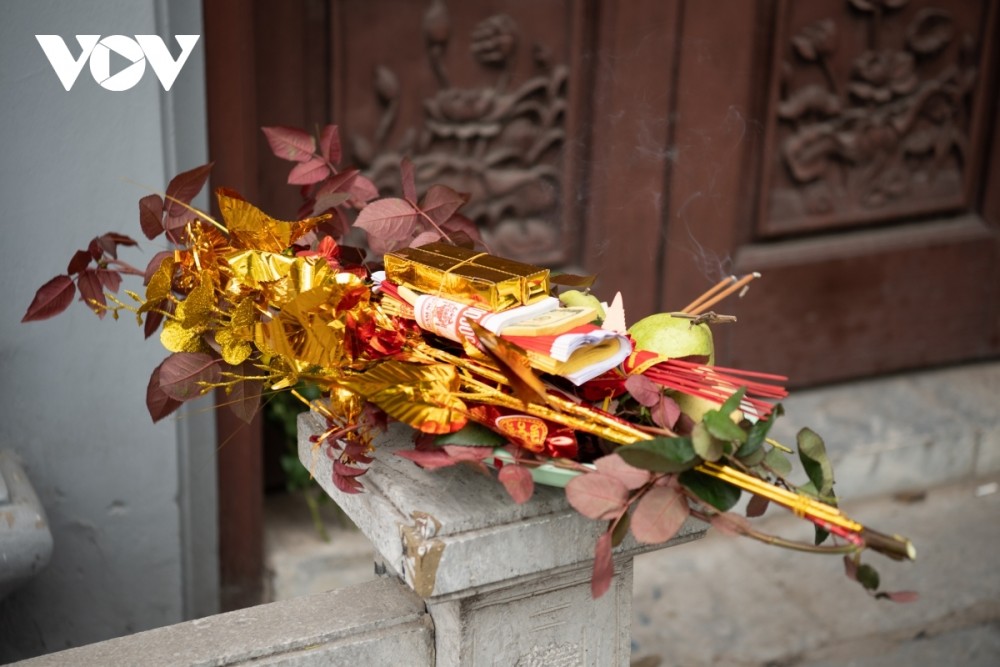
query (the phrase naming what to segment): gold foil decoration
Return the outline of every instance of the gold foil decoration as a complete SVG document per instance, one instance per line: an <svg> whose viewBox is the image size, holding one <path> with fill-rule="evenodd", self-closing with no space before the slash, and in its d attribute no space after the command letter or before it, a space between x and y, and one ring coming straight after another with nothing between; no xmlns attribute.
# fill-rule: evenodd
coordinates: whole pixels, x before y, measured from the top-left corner
<svg viewBox="0 0 1000 667"><path fill-rule="evenodd" d="M164 258L157 270L152 275L146 289L145 301L139 308L139 313L147 312L159 304L170 295L172 287L172 277L174 272L175 262L174 258L168 256Z"/></svg>
<svg viewBox="0 0 1000 667"><path fill-rule="evenodd" d="M216 306L215 288L209 275L202 275L200 283L177 306L175 315L185 328L199 328L203 331L207 330L215 314Z"/></svg>
<svg viewBox="0 0 1000 667"><path fill-rule="evenodd" d="M450 299L494 311L499 311L536 301L548 295L548 270L441 243L436 243L414 248L408 248L385 254L385 269L388 280L425 293L445 295Z"/></svg>
<svg viewBox="0 0 1000 667"><path fill-rule="evenodd" d="M203 331L199 329L185 328L180 321L167 318L160 333L161 344L168 350L172 352L197 352L204 351L206 346L202 339Z"/></svg>
<svg viewBox="0 0 1000 667"><path fill-rule="evenodd" d="M232 312L229 325L219 330L216 334L216 340L220 346L220 352L225 362L235 366L246 360L252 353L253 328L257 312L255 304L252 298L248 297L241 301Z"/></svg>
<svg viewBox="0 0 1000 667"><path fill-rule="evenodd" d="M311 230L318 224L329 218L329 215L292 222L288 222L274 219L233 192L222 189L218 189L217 194L220 211L231 237L231 242L234 247L276 253L280 253L287 249L292 243Z"/></svg>
<svg viewBox="0 0 1000 667"><path fill-rule="evenodd" d="M368 369L364 373L349 374L337 380L338 384L358 394L381 408L391 417L425 433L449 433L459 429L466 424L466 406L457 394L460 384L457 369L449 364L420 365L394 360L387 360Z"/></svg>

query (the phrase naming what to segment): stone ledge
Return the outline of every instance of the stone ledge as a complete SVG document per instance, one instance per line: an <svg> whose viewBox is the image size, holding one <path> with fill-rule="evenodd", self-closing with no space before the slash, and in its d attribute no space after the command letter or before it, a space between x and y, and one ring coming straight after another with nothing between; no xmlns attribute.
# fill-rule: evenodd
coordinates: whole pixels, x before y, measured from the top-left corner
<svg viewBox="0 0 1000 667"><path fill-rule="evenodd" d="M395 580L381 579L368 583L319 595L263 605L143 632L120 638L46 655L16 664L32 667L63 665L209 665L214 666L247 664L290 665L393 665L404 654L411 664L432 664L434 640L432 624L422 601L407 588Z"/></svg>

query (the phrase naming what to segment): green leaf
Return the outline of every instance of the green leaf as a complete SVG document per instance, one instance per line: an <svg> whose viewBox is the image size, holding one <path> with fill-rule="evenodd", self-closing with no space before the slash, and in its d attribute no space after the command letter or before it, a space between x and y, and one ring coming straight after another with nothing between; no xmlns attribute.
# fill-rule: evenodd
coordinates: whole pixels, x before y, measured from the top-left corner
<svg viewBox="0 0 1000 667"><path fill-rule="evenodd" d="M696 470L688 470L679 475L679 482L700 499L718 510L725 512L732 508L738 501L740 497L740 489L728 483Z"/></svg>
<svg viewBox="0 0 1000 667"><path fill-rule="evenodd" d="M863 563L858 565L856 573L857 579L865 589L873 591L878 590L880 583L880 577L877 571L869 565Z"/></svg>
<svg viewBox="0 0 1000 667"><path fill-rule="evenodd" d="M818 546L822 544L830 535L829 531L817 525L814 526L815 530L814 539L814 544Z"/></svg>
<svg viewBox="0 0 1000 667"><path fill-rule="evenodd" d="M506 438L477 423L469 421L462 429L455 432L438 436L435 440L435 444L439 446L450 445L492 447L501 446L507 442Z"/></svg>
<svg viewBox="0 0 1000 667"><path fill-rule="evenodd" d="M817 490L820 497L832 495L834 480L832 465L829 460L822 438L811 429L803 428L797 435L799 456L807 475Z"/></svg>
<svg viewBox="0 0 1000 667"><path fill-rule="evenodd" d="M691 435L691 439L694 451L703 459L709 461L716 461L722 456L723 450L723 442L713 437L703 422L694 425Z"/></svg>
<svg viewBox="0 0 1000 667"><path fill-rule="evenodd" d="M741 459L759 450L766 439L768 434L776 419L785 413L781 404L776 404L771 413L767 419L758 421L751 426L746 441L737 452L736 456Z"/></svg>
<svg viewBox="0 0 1000 667"><path fill-rule="evenodd" d="M630 523L630 515L626 512L614 527L612 534L612 547L616 547L620 545L627 535Z"/></svg>
<svg viewBox="0 0 1000 667"><path fill-rule="evenodd" d="M635 467L655 472L679 472L690 469L700 463L700 459L694 451L691 439L687 437L677 437L673 438L659 437L651 440L641 441L630 445L619 447L615 452L629 464Z"/></svg>
<svg viewBox="0 0 1000 667"><path fill-rule="evenodd" d="M747 439L747 433L738 425L733 422L728 416L732 411L727 412L710 410L703 417L702 422L705 426L711 435L725 442L733 442L744 443Z"/></svg>
<svg viewBox="0 0 1000 667"><path fill-rule="evenodd" d="M771 449L766 454L763 462L776 473L782 477L785 477L791 473L792 469L792 464L784 453L777 449Z"/></svg>
<svg viewBox="0 0 1000 667"><path fill-rule="evenodd" d="M746 392L746 387L742 387L725 401L720 407L718 411L727 417L734 411L740 409L741 402Z"/></svg>

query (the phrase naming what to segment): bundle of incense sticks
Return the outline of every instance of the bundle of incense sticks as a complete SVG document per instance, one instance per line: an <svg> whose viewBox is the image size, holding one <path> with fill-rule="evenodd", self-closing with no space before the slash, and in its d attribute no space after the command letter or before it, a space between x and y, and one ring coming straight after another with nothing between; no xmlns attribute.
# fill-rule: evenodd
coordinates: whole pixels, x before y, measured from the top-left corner
<svg viewBox="0 0 1000 667"><path fill-rule="evenodd" d="M696 315L702 314L713 306L734 293L739 292L741 297L751 281L761 277L761 273L753 272L738 279L733 275L728 276L683 308L680 312Z"/></svg>
<svg viewBox="0 0 1000 667"><path fill-rule="evenodd" d="M720 404L742 387L746 387L744 402L753 408L759 418L766 418L771 412L774 406L768 401L779 400L787 396L788 392L780 383L787 382L787 377L778 375L694 363L678 359L671 359L657 363L643 372L644 376L665 387L712 401ZM639 357L638 364L643 360Z"/></svg>

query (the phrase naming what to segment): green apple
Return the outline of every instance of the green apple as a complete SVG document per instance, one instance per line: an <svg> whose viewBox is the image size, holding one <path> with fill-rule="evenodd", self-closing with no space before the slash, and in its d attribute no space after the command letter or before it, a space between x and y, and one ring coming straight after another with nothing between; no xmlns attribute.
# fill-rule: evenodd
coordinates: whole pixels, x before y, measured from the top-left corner
<svg viewBox="0 0 1000 667"><path fill-rule="evenodd" d="M708 365L714 363L715 356L712 332L707 323L693 325L690 319L675 317L668 313L661 313L646 317L636 323L628 330L635 342L636 349L650 351L662 356L673 358L695 356L706 357Z"/></svg>

